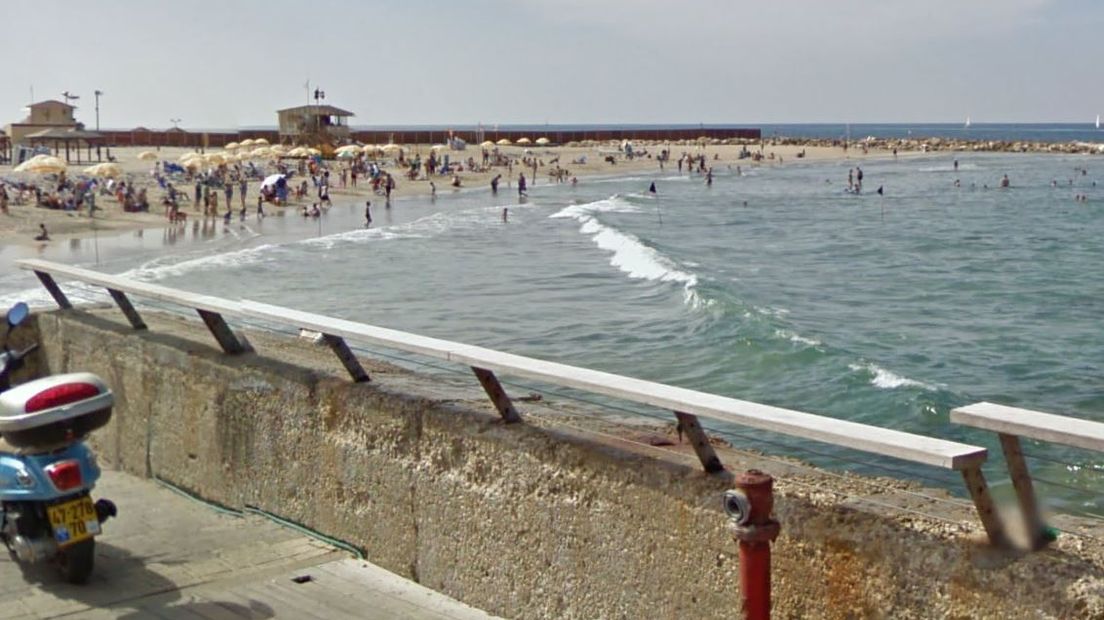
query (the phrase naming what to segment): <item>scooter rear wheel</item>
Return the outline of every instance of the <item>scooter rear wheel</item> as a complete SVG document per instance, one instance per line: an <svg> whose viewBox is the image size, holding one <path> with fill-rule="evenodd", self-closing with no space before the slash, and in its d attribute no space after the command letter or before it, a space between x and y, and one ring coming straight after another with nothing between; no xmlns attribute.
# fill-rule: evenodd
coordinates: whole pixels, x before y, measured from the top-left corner
<svg viewBox="0 0 1104 620"><path fill-rule="evenodd" d="M87 582L93 569L94 562L95 540L90 538L60 551L58 557L61 569L67 582L73 584L83 584Z"/></svg>

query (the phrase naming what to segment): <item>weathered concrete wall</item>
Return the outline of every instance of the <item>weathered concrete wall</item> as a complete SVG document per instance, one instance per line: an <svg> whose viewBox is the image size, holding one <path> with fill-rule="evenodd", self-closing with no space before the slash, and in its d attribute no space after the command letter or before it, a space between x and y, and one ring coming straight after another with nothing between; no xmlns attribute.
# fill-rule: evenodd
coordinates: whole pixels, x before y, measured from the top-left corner
<svg viewBox="0 0 1104 620"><path fill-rule="evenodd" d="M46 363L52 371L89 370L103 375L119 396L114 420L94 438L103 460L130 472L160 477L208 499L232 506L256 506L362 547L372 561L495 614L520 618L730 618L739 615L736 551L719 506L730 477L703 475L685 448L654 449L613 437L642 431L583 421L556 408L524 404L525 424L504 426L475 383L424 377L367 361L373 382L351 384L327 350L262 334L249 335L260 354L223 356L200 324L164 317L147 317L151 331L134 333L114 312L38 315ZM733 471L757 465L777 475L776 515L784 527L775 547L775 616L788 618L1103 617L1104 573L1099 545L1091 539L1063 537L1053 549L1032 555L994 552L979 544L971 512L886 491L885 487L722 449L721 457ZM854 500L868 494L881 505L906 502L947 519L926 519Z"/></svg>

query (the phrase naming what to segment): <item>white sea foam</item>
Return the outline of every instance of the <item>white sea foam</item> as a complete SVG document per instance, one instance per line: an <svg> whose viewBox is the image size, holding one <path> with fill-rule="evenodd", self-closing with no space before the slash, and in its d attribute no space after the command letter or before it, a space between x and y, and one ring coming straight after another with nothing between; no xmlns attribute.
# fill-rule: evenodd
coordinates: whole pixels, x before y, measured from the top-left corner
<svg viewBox="0 0 1104 620"><path fill-rule="evenodd" d="M642 210L616 196L605 200L569 206L548 217L555 218L571 218L581 223L580 232L591 237L599 248L612 253L610 264L633 278L655 281L676 282L682 283L685 293L685 301L695 309L704 303L695 290L698 280L697 275L679 269L677 264L630 233L621 231L600 222L595 215L599 213L636 213Z"/></svg>
<svg viewBox="0 0 1104 620"><path fill-rule="evenodd" d="M854 364L849 365L850 369L857 372L864 371L872 375L870 383L876 387L884 389L894 389L900 387L918 387L928 390L933 390L937 388L926 383L903 377L872 363Z"/></svg>
<svg viewBox="0 0 1104 620"><path fill-rule="evenodd" d="M143 281L155 281L184 275L191 272L210 269L226 269L231 270L265 261L270 253L279 246L272 244L263 244L258 246L222 253L205 255L181 261L171 256L152 260L118 275L137 279Z"/></svg>
<svg viewBox="0 0 1104 620"><path fill-rule="evenodd" d="M794 332L780 329L775 331L775 335L780 338L786 339L796 344L806 345L812 347L819 347L822 343L818 340L811 338L804 337Z"/></svg>

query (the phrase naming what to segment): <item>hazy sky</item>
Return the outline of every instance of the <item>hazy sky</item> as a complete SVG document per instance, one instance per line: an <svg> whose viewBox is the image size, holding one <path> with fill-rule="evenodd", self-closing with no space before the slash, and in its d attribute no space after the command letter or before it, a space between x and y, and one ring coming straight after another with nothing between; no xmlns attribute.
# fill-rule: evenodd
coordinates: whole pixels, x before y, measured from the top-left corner
<svg viewBox="0 0 1104 620"><path fill-rule="evenodd" d="M326 102L355 112L354 124L594 123L945 122L1090 121L1104 111L1104 84L1099 66L1104 57L1104 3L1090 0L586 0L335 1L173 0L0 0L0 22L4 25L0 124L21 120L33 86L35 100L58 98L65 89L80 95L78 119L95 127L93 91L100 88L102 128L167 127L177 117L184 128L275 125L277 108L308 103L306 80L326 91Z"/></svg>

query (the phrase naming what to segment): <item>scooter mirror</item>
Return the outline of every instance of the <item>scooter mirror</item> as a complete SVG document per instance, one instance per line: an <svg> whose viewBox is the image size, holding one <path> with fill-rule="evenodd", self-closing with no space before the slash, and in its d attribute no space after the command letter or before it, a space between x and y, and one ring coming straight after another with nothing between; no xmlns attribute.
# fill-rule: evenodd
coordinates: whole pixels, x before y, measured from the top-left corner
<svg viewBox="0 0 1104 620"><path fill-rule="evenodd" d="M29 314L29 309L26 303L22 302L17 302L13 307L8 310L6 317L6 321L9 327L9 330L19 325L26 320Z"/></svg>

